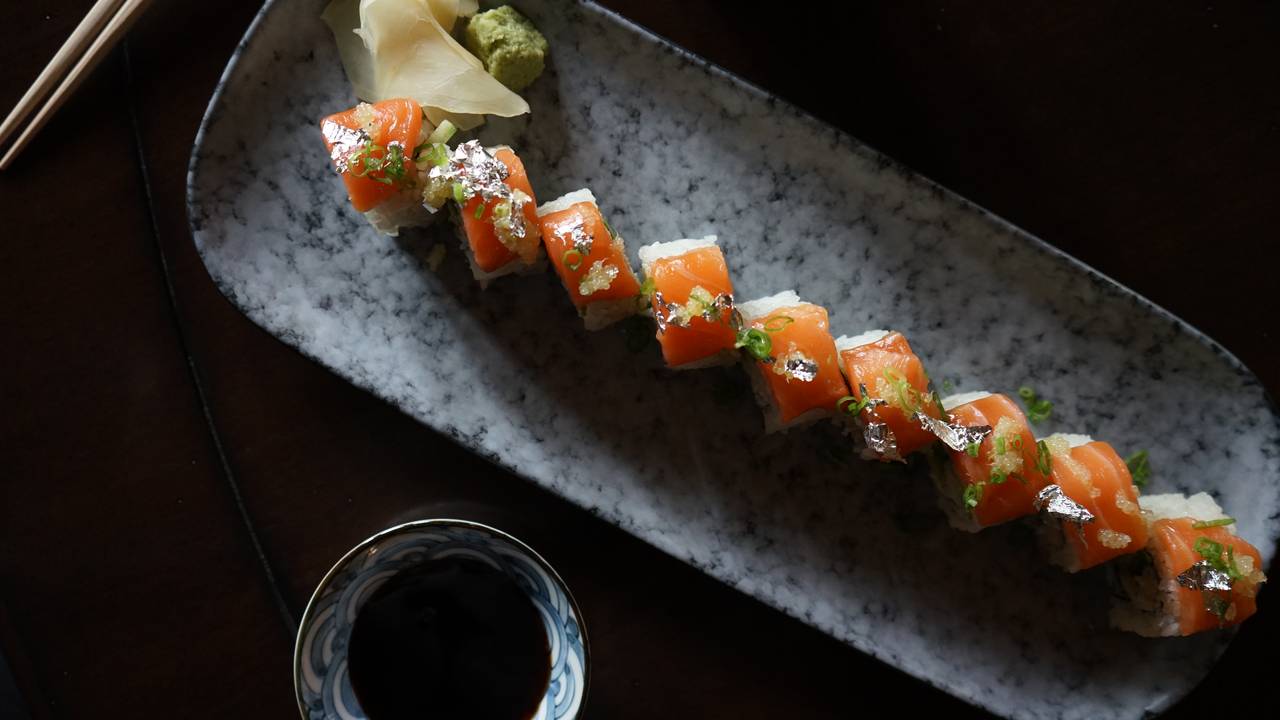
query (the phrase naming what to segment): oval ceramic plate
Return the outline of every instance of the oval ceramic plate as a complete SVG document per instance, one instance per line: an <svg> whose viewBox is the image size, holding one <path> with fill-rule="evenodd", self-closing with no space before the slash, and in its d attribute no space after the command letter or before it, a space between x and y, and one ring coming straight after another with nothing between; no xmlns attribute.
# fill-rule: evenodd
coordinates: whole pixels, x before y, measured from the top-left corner
<svg viewBox="0 0 1280 720"><path fill-rule="evenodd" d="M361 607L379 587L399 571L432 559L463 556L505 571L528 596L542 618L547 635L551 666L547 691L532 720L575 720L587 693L588 649L581 613L559 576L537 553L513 537L485 525L461 520L434 519L412 522L384 530L351 550L326 574L311 599L300 624L294 659L294 680L299 709L306 720L364 720L365 716L354 693L347 668L348 647L353 625Z"/></svg>
<svg viewBox="0 0 1280 720"><path fill-rule="evenodd" d="M349 207L319 138L317 119L354 103L317 1L273 0L252 25L211 104L193 157L189 191L192 231L209 272L224 293L261 327L428 425L729 584L969 702L1010 717L1135 718L1167 706L1201 679L1230 639L1226 634L1152 641L1107 630L1105 573L1064 576L1039 559L1029 530L1015 524L969 537L946 527L926 480L853 460L844 441L825 428L766 437L739 370L664 373L653 349L634 354L619 331L586 334L553 274L507 279L481 293L454 247L437 273L422 260L441 234L378 237ZM1150 447L1154 492L1209 490L1270 559L1280 522L1280 423L1260 384L1235 358L1191 327L1099 274L833 129L593 5L529 0L516 3L547 35L553 52L549 71L527 91L531 116L487 125L481 139L518 148L541 199L589 186L629 246L718 233L742 300L792 288L829 308L837 335L886 326L904 331L935 377L963 389L1012 390L1027 382L1056 403L1052 419L1038 430L1084 432L1109 441L1123 453Z"/></svg>

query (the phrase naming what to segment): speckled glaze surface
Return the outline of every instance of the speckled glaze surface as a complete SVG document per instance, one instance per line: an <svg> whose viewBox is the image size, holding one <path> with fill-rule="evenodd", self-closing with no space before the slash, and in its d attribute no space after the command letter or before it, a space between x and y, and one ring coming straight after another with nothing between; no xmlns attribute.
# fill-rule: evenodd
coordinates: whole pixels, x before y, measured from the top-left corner
<svg viewBox="0 0 1280 720"><path fill-rule="evenodd" d="M617 330L586 333L553 274L506 278L481 293L451 239L445 265L432 273L423 259L440 236L429 232L379 237L349 208L315 128L319 118L354 103L315 0L275 0L260 14L216 94L193 156L189 193L193 233L210 274L228 297L263 328L428 425L739 589L965 700L1017 718L1134 718L1161 709L1195 685L1230 640L1226 634L1153 641L1106 630L1106 572L1069 577L1040 560L1029 527L1007 525L971 537L948 529L925 477L856 461L839 435L826 426L766 437L740 368L667 373L654 347L634 354ZM1234 358L1191 328L1103 277L848 137L594 6L544 0L517 2L548 36L553 55L548 73L526 92L533 115L487 125L481 139L511 144L521 154L540 200L587 185L632 250L652 242L717 233L742 300L792 288L829 308L836 335L883 327L903 330L934 376L963 389L1010 391L1029 381L1057 405L1041 431L1084 431L1126 452L1150 448L1154 492L1209 490L1270 561L1280 529L1280 424L1260 385Z"/></svg>

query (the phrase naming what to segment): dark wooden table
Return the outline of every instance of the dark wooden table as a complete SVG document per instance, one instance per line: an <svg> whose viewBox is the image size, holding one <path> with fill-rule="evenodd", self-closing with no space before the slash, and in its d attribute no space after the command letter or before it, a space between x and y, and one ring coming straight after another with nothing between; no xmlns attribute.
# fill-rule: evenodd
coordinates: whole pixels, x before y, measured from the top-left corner
<svg viewBox="0 0 1280 720"><path fill-rule="evenodd" d="M571 584L589 619L593 654L592 717L845 717L876 705L970 717L981 714L711 580L582 511L478 459L301 357L250 323L216 291L193 249L184 212L184 174L197 125L224 63L258 7L258 0L160 1L12 169L0 177L3 369L0 380L0 643L27 710L15 710L0 689L0 714L26 712L35 717L296 718L290 674L295 626L315 583L344 550L381 527L410 518L459 514L510 529L544 552ZM1275 268L1280 174L1280 17L1279 4L964 2L779 7L800 13L782 20L729 3L608 0L610 7L814 113L1076 256L1200 327L1258 372L1274 396L1280 385ZM1244 711L1259 691L1273 709L1278 617L1273 588L1211 676L1170 715L1182 718ZM53 0L0 6L0 110L8 110L90 5L91 0Z"/></svg>

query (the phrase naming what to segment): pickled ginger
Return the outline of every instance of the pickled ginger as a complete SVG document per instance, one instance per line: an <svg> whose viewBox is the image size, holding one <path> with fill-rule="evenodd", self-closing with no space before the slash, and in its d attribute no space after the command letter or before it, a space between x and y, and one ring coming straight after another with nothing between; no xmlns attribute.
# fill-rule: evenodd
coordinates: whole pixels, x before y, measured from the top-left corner
<svg viewBox="0 0 1280 720"><path fill-rule="evenodd" d="M435 125L446 118L464 130L482 123L484 115L515 116L529 112L529 104L485 71L483 64L452 37L450 30L459 17L476 12L476 0L333 0L321 15L334 34L342 62L357 96L368 103L400 97L416 99Z"/></svg>

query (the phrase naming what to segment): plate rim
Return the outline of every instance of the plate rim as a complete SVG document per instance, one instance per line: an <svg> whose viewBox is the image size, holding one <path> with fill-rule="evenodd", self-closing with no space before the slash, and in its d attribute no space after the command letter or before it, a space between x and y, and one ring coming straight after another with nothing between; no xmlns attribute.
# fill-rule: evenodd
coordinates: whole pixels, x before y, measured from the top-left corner
<svg viewBox="0 0 1280 720"><path fill-rule="evenodd" d="M928 177L899 160L790 101L592 0L557 0L590 9L664 49L676 53L704 71L743 90L755 98L767 100L809 123L838 135L855 153L872 158L898 174L902 180L934 195L941 195L1026 244L1028 248L1062 262L1083 275L1093 286L1146 312L1207 348L1243 381L1245 388L1255 387L1262 395L1274 437L1280 440L1280 402L1251 368L1225 346L1199 328L1139 292L982 205ZM254 44L260 26L276 7L279 0L265 0L233 51L212 93L193 143L186 176L186 205L188 228L204 269L226 300L257 327L342 380L380 398L368 388L335 372L320 358L263 325L235 298L223 281L209 268L195 218L204 208L196 191L201 168L200 157L207 133L216 116L225 91L247 49ZM853 644L796 617L702 569L689 560L670 553L638 535L625 531L655 550L673 558L730 589L810 627L893 670L936 689L965 704L993 714L1004 716L975 697L963 696L925 674L918 674L891 662L886 657ZM1163 713L1190 694L1221 661L1239 633L1239 625L1229 630L1219 650L1198 680L1143 707L1144 716ZM442 432L393 403L398 411L470 453L489 462L495 461L448 433ZM544 487L514 468L494 463L522 480ZM557 498L581 510L585 507L553 490ZM1280 549L1280 533L1266 540ZM1280 550L1273 553L1272 566L1280 562Z"/></svg>

